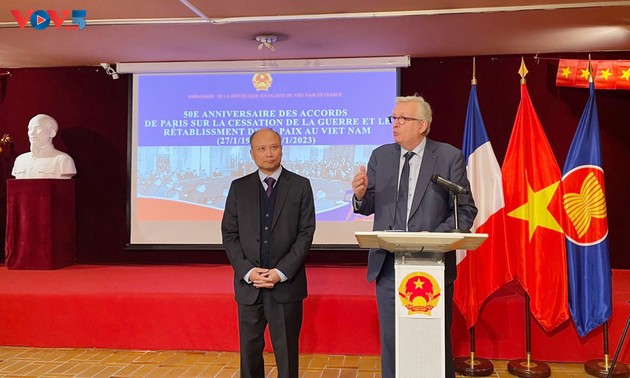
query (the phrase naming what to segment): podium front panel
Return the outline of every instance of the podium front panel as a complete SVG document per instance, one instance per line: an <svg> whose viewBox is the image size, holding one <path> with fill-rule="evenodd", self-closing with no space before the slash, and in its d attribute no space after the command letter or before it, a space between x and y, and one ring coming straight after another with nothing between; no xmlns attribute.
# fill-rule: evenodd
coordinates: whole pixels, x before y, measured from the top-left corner
<svg viewBox="0 0 630 378"><path fill-rule="evenodd" d="M76 223L75 200L75 181L64 179L12 179L7 181L7 222L5 246L5 261L8 269L38 269L42 270L55 269L74 264L76 259Z"/></svg>
<svg viewBox="0 0 630 378"><path fill-rule="evenodd" d="M410 377L432 378L445 376L445 343L444 294L444 265L436 261L407 261L401 264L402 259L398 259L395 265L396 299L396 369L397 377Z"/></svg>

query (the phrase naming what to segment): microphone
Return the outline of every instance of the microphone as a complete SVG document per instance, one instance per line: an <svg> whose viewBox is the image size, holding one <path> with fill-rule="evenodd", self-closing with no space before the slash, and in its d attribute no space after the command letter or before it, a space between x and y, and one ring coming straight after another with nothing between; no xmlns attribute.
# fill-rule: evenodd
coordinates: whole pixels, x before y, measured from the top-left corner
<svg viewBox="0 0 630 378"><path fill-rule="evenodd" d="M457 194L468 194L469 190L444 178L437 174L433 174L431 178L432 182L441 186Z"/></svg>

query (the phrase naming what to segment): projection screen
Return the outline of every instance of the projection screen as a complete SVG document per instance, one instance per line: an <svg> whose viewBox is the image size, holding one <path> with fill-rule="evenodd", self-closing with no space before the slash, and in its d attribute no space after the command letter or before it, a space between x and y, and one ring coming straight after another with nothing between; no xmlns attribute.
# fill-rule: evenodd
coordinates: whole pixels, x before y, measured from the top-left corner
<svg viewBox="0 0 630 378"><path fill-rule="evenodd" d="M221 245L220 223L226 198L231 181L257 169L250 156L249 136L259 128L272 128L281 135L283 148L282 164L284 168L309 178L314 192L317 223L314 246L357 246L353 232L371 230L373 218L353 214L351 179L360 166L366 164L373 149L381 144L393 142L391 128L386 119L391 113L398 90L398 72L396 68L329 70L319 68L286 71L206 72L133 73L131 113L129 223L130 245Z"/></svg>

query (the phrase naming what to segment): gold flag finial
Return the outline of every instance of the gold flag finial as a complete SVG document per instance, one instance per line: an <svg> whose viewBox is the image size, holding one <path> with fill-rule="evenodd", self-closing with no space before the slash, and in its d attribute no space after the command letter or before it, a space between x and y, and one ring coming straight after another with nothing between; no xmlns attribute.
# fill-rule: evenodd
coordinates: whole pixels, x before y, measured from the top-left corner
<svg viewBox="0 0 630 378"><path fill-rule="evenodd" d="M476 73L476 59L477 58L473 57L473 69L472 76L471 85L475 85L477 84Z"/></svg>
<svg viewBox="0 0 630 378"><path fill-rule="evenodd" d="M521 77L521 84L525 84L526 82L525 76L527 75L528 71L526 67L524 62L524 58L522 56L521 61L521 65L518 72Z"/></svg>

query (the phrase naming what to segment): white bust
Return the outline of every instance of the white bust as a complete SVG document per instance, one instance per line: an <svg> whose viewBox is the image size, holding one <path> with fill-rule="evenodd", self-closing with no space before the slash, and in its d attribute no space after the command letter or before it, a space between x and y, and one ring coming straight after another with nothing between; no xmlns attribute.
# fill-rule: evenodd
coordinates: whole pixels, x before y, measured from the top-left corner
<svg viewBox="0 0 630 378"><path fill-rule="evenodd" d="M69 155L54 148L52 141L58 130L58 125L55 119L45 114L38 114L29 121L28 128L28 133L30 144L30 152L19 155L16 159L12 171L12 175L18 179L46 178L59 179L71 179L76 173L76 168L73 160Z"/></svg>

